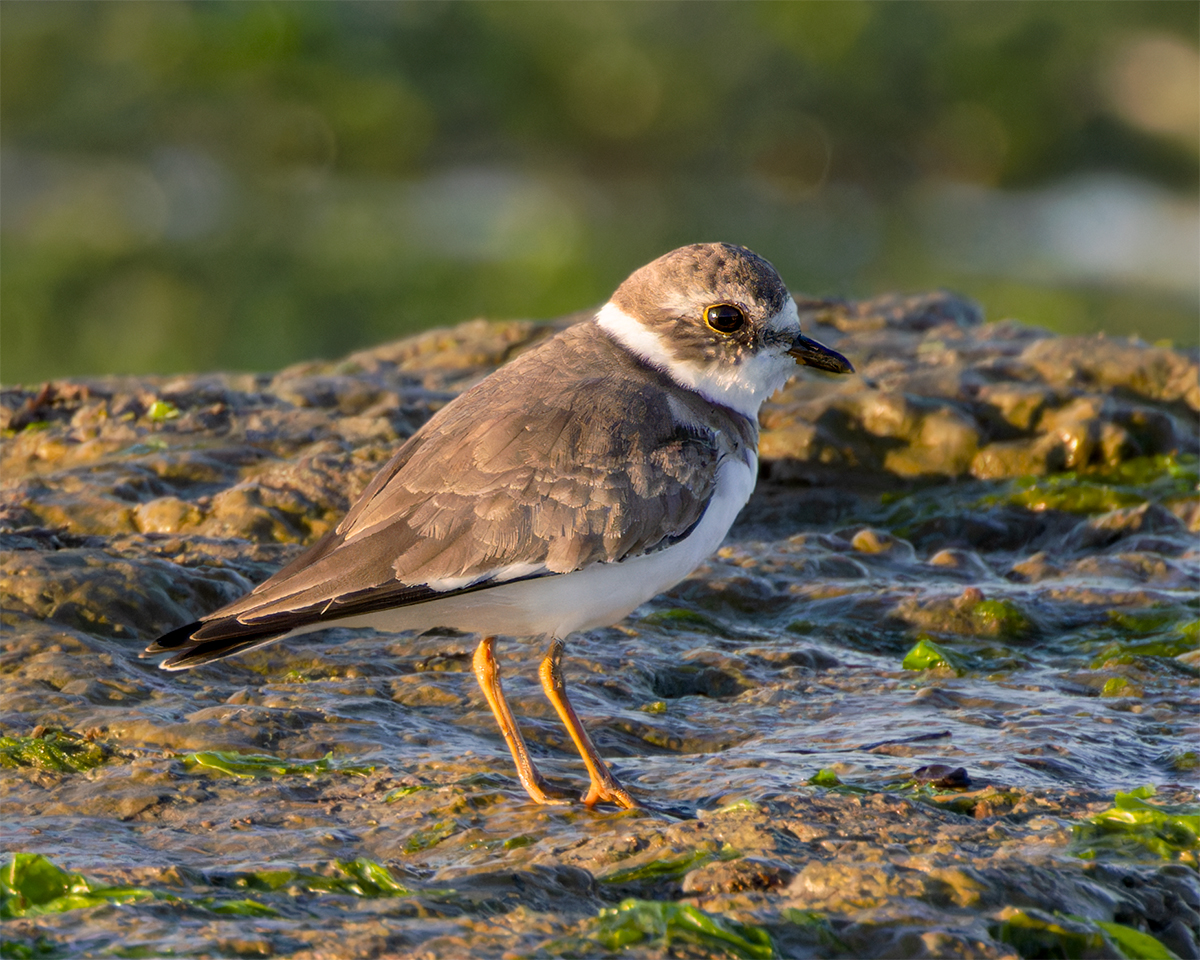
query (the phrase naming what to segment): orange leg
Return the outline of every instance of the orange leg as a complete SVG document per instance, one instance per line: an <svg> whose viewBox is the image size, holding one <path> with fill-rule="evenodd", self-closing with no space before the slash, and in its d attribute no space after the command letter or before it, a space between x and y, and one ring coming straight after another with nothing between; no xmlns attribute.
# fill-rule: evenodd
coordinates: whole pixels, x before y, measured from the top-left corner
<svg viewBox="0 0 1200 960"><path fill-rule="evenodd" d="M554 638L540 666L539 675L545 694L553 705L567 729L588 770L591 783L588 793L583 797L583 803L590 807L602 800L626 808L638 808L642 807L617 780L603 760L567 698L561 670L561 657L564 645L562 640Z"/></svg>
<svg viewBox="0 0 1200 960"><path fill-rule="evenodd" d="M540 804L562 804L568 801L551 797L548 792L552 789L545 781L533 762L519 728L504 697L500 680L499 668L492 651L494 637L487 636L482 639L473 657L473 672L484 694L513 757L520 782L534 801Z"/></svg>

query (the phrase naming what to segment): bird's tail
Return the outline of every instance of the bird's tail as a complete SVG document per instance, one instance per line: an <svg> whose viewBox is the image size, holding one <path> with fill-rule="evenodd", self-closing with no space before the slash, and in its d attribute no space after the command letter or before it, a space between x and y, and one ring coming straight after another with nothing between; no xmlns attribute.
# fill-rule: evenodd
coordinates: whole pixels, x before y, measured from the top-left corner
<svg viewBox="0 0 1200 960"><path fill-rule="evenodd" d="M171 656L160 664L160 668L172 671L187 669L239 654L282 638L292 631L277 625L271 627L242 624L234 618L194 622L169 632L148 646L140 656L147 657L169 652Z"/></svg>

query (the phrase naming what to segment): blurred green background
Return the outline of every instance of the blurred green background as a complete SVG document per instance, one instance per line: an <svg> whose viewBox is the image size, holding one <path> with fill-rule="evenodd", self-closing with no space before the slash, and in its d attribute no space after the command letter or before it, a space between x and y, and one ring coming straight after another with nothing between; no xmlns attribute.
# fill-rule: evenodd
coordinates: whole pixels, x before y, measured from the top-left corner
<svg viewBox="0 0 1200 960"><path fill-rule="evenodd" d="M629 271L680 243L720 239L747 244L774 262L794 291L852 296L946 286L977 297L993 320L1010 315L1064 332L1102 330L1195 345L1198 335L1198 129L1200 4L1193 2L809 2L33 3L0 3L0 376L7 384L72 374L228 369L269 370L473 317L548 317L600 302Z"/></svg>

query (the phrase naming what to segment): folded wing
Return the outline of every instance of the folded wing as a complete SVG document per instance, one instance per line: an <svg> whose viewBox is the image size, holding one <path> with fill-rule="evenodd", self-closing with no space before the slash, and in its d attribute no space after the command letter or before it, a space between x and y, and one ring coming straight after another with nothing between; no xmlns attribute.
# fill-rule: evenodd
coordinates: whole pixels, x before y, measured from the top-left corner
<svg viewBox="0 0 1200 960"><path fill-rule="evenodd" d="M336 529L248 595L194 624L162 637L146 653L178 651L164 667L190 666L258 646L298 628L478 589L500 582L565 573L663 548L686 536L702 516L730 441L714 431L694 426L668 403L657 372L604 354L615 349L591 324L571 329L506 366L442 409L397 452Z"/></svg>

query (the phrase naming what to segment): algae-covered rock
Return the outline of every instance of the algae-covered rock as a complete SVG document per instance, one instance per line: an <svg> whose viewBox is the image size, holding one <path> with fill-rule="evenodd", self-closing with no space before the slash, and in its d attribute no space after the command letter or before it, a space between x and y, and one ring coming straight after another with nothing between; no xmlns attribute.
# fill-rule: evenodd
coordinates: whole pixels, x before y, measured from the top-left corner
<svg viewBox="0 0 1200 960"><path fill-rule="evenodd" d="M1100 464L1114 465L1134 457L1198 450L1194 411L1200 399L1197 361L1180 351L1099 336L1058 338L1010 324L981 325L977 308L944 294L905 301L895 298L830 307L816 315L824 325L815 330L854 361L863 378L818 390L805 378L785 389L764 411L763 453L782 464L772 475L784 479L844 472L878 472L903 477L974 475L983 479L1039 475Z"/></svg>
<svg viewBox="0 0 1200 960"><path fill-rule="evenodd" d="M574 702L602 753L649 811L529 804L470 667L477 638L446 630L393 634L339 627L176 674L138 656L148 641L241 596L331 527L405 438L467 385L564 324L473 322L272 374L94 378L0 391L0 790L11 859L0 865L7 956L429 956L1034 956L1198 955L1191 725L1198 675L1195 534L1200 525L1192 355L1128 341L1054 337L1011 321L986 325L974 304L943 293L857 302L802 301L805 330L850 356L862 376L801 375L763 410L761 482L727 542L690 577L616 626L573 635L564 662ZM577 798L587 774L537 679L543 643L502 637L497 645L510 706L552 791Z"/></svg>
<svg viewBox="0 0 1200 960"><path fill-rule="evenodd" d="M1193 410L1200 411L1200 383L1196 361L1175 350L1150 346L1135 340L1125 341L1107 338L1102 336L1047 338L1030 345L1019 359L1034 369L1049 383L1054 385L1117 388L1129 394L1167 403L1183 402Z"/></svg>
<svg viewBox="0 0 1200 960"><path fill-rule="evenodd" d="M1033 441L1025 440L1000 441L982 446L970 464L970 473L978 479L994 479L1012 477L1039 476L1063 470L1067 467L1068 455L1061 438L1053 436L1042 436Z"/></svg>

